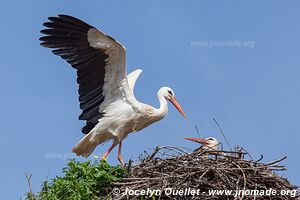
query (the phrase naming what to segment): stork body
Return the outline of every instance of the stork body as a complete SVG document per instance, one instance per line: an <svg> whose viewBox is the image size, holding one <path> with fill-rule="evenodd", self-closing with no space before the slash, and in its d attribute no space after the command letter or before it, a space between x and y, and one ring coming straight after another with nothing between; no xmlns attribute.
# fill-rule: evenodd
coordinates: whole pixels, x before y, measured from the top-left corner
<svg viewBox="0 0 300 200"><path fill-rule="evenodd" d="M77 81L79 85L79 99L82 112L78 119L86 121L86 125L82 128L82 132L86 135L73 147L73 152L80 156L89 157L92 153L97 145L112 140L112 147L101 157L104 158L110 153L113 148L119 144L118 159L124 167L124 163L121 155L122 141L132 132L136 132L165 117L168 111L167 99L173 104L185 118L185 114L175 97L173 90L168 87L162 87L157 94L161 106L157 109L140 102L134 96L134 88L136 81L143 70L136 70L127 75L126 70L126 50L124 46L111 37L90 25L76 18L66 15L59 15L56 17L49 17L49 22L44 23L45 29L40 32L46 35L40 38L42 46L55 49L52 52L67 61L71 66L77 70Z"/></svg>
<svg viewBox="0 0 300 200"><path fill-rule="evenodd" d="M130 133L139 131L145 128L155 122L165 117L168 112L167 101L163 95L169 88L164 87L159 90L158 95L160 102L160 108L157 109L153 107L143 103L139 103L140 108L135 110L132 107L125 104L121 108L118 106L113 107L106 111L105 117L99 118L99 123L73 148L73 152L79 155L86 157L90 156L92 152L93 152L97 145L101 144L109 140L113 140L111 150L116 146L122 142ZM102 157L105 158L108 154ZM120 157L119 160L123 160Z"/></svg>

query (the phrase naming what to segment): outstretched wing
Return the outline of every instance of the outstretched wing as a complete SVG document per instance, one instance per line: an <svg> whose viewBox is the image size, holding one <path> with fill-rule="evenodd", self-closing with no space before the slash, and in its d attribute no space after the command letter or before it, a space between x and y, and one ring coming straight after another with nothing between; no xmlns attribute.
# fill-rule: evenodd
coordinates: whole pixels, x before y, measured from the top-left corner
<svg viewBox="0 0 300 200"><path fill-rule="evenodd" d="M74 17L66 15L58 15L58 17L49 17L49 22L44 23L45 29L40 32L46 36L40 38L42 46L55 49L51 51L65 60L77 70L77 81L79 85L79 101L82 112L78 119L82 120L86 120L86 125L82 128L82 132L86 134L90 132L98 122L99 119L105 115L105 111L110 104L114 104L116 101L131 104L133 107L136 100L128 84L125 64L126 60L126 49L119 43L111 37L98 30L92 26Z"/></svg>

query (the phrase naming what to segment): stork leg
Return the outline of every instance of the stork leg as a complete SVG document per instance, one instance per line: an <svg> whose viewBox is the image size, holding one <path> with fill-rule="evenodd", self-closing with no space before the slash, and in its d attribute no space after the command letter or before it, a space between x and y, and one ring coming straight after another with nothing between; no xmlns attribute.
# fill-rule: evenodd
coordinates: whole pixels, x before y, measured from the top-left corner
<svg viewBox="0 0 300 200"><path fill-rule="evenodd" d="M122 140L119 144L118 157L118 159L122 166L123 167L125 168L125 164L122 157L121 153L122 145Z"/></svg>
<svg viewBox="0 0 300 200"><path fill-rule="evenodd" d="M101 158L100 160L106 159L106 158L109 154L114 148L117 144L113 143L112 145L108 150Z"/></svg>

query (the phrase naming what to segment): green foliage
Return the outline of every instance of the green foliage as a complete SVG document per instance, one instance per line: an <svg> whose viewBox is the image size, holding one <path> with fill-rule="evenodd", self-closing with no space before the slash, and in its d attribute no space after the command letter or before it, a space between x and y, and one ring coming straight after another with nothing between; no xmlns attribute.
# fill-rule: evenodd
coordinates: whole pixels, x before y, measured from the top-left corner
<svg viewBox="0 0 300 200"><path fill-rule="evenodd" d="M83 200L93 200L102 199L108 195L108 187L111 182L117 181L122 177L126 176L127 172L126 170L119 166L111 166L105 161L91 163L90 161L82 162L78 162L73 159L69 162L67 167L63 169L64 176L60 177L56 177L51 180L51 182L45 181L42 185L41 191L37 195L33 195L29 193L25 196L27 200L74 200L78 199Z"/></svg>

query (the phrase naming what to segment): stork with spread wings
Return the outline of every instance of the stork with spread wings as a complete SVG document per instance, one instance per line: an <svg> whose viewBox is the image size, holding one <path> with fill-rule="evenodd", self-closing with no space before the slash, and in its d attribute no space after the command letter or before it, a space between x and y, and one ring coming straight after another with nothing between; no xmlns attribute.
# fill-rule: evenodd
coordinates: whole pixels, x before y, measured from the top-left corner
<svg viewBox="0 0 300 200"><path fill-rule="evenodd" d="M170 101L185 118L186 116L183 110L177 101L173 90L168 87L161 87L157 94L161 106L157 109L149 105L139 102L135 97L133 92L135 83L142 71L139 69L134 71L127 75L126 66L126 48L116 40L90 25L76 18L66 15L59 15L56 17L48 17L49 21L44 23L45 29L40 32L46 36L40 37L41 45L45 47L52 48L52 52L67 61L73 68L77 70L77 81L79 85L79 101L82 112L78 119L86 121L86 125L82 128L82 132L86 134L76 145L72 150L79 156L90 157L96 146L112 139L112 145L102 158L106 158L113 148L119 145L118 158L121 164L124 166L124 162L121 155L122 141L127 137L129 133L141 130L153 123L165 117L168 111L167 101Z"/></svg>

